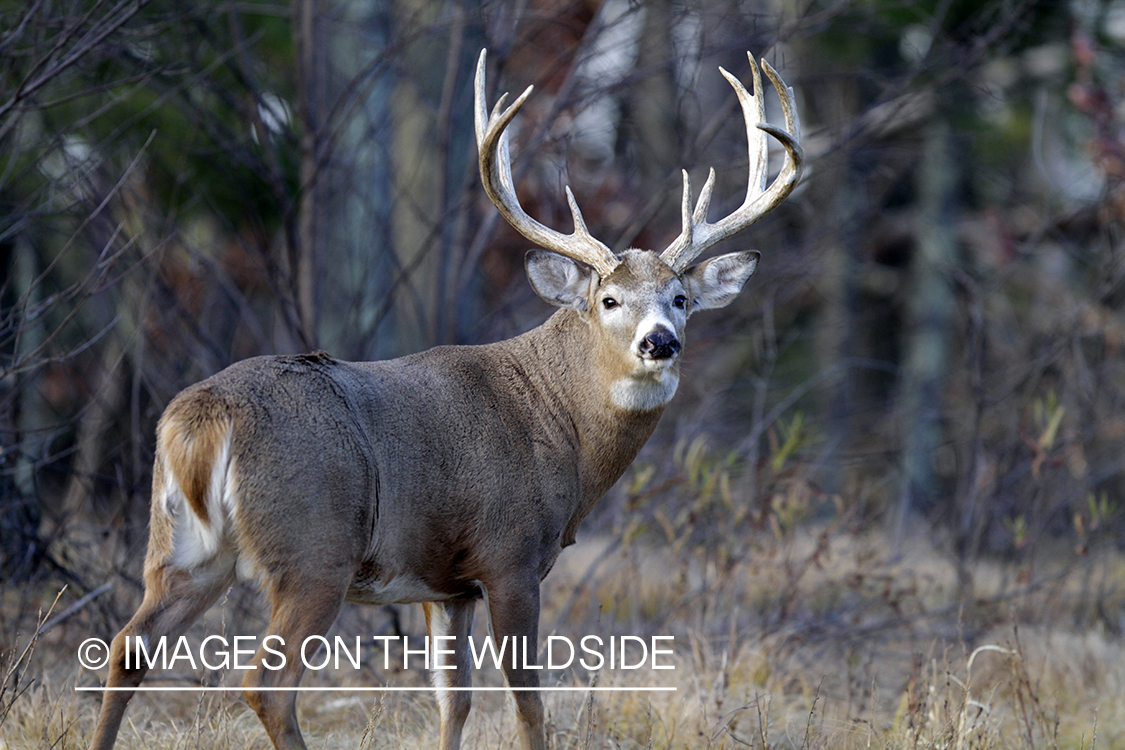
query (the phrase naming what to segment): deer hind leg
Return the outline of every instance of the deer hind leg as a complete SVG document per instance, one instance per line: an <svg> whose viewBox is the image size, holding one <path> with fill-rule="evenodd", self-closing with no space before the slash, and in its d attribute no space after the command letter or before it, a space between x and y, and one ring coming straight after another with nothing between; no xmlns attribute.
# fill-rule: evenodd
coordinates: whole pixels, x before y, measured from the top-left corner
<svg viewBox="0 0 1125 750"><path fill-rule="evenodd" d="M227 508L237 500L229 472L230 425L217 411L217 404L185 420L184 412L190 412L195 404L190 398L179 398L167 409L158 429L157 455L153 469L153 491L148 548L144 570L145 594L139 609L112 642L107 687L130 689L106 691L91 747L97 750L109 750L114 743L126 706L148 669L135 658L127 660L128 646L142 638L148 652L154 654L162 637L174 642L234 581L237 556L229 531Z"/></svg>
<svg viewBox="0 0 1125 750"><path fill-rule="evenodd" d="M160 638L167 638L169 651L174 643L199 616L212 605L231 584L234 577L233 563L214 561L211 567L189 571L162 566L146 571L145 595L139 609L112 641L110 653L110 667L106 688L136 688L148 670L143 658L137 659L136 639L143 638L148 652L153 653ZM108 690L104 693L102 705L91 746L92 750L109 750L113 745L127 705L134 694L132 690ZM126 650L129 645L133 653L126 667Z"/></svg>
<svg viewBox="0 0 1125 750"><path fill-rule="evenodd" d="M519 650L516 666L509 657L503 660L503 669L509 688L521 688L512 692L517 715L521 746L525 750L546 750L543 704L540 693L534 689L539 687L539 670L523 669L523 664L536 664L538 657L538 629L540 608L538 579L515 581L500 585L494 584L486 590L485 599L489 612L493 637L498 647L507 636L510 646ZM528 653L523 653L525 643Z"/></svg>
<svg viewBox="0 0 1125 750"><path fill-rule="evenodd" d="M435 661L431 674L435 686L440 718L440 750L457 750L460 746L462 730L471 708L471 692L464 690L450 690L446 688L466 688L471 686L470 653L469 640L471 636L475 601L466 601L427 603L423 605ZM450 644L440 638L453 635L452 655L435 652L447 649Z"/></svg>
<svg viewBox="0 0 1125 750"><path fill-rule="evenodd" d="M244 692L249 705L254 709L277 750L305 750L306 746L299 728L296 711L297 687L305 670L302 654L303 642L312 635L325 636L340 611L351 575L314 574L320 566L314 561L300 569L293 567L271 577L274 583L267 588L273 609L267 633L243 681ZM311 645L306 658L314 659ZM294 688L294 690L277 690L277 688Z"/></svg>

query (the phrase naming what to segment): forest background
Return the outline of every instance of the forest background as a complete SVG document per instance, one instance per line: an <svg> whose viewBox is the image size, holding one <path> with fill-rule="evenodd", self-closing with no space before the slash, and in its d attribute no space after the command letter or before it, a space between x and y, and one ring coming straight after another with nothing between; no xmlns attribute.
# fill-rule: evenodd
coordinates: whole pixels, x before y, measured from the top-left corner
<svg viewBox="0 0 1125 750"><path fill-rule="evenodd" d="M713 216L740 204L746 188L746 130L719 65L748 81L747 52L770 61L796 93L807 166L801 186L783 206L716 251L757 248L764 256L747 289L728 310L692 319L680 391L641 457L590 518L545 585L544 627L675 633L684 646L676 698L562 699L549 704L557 746L1125 746L1125 236L1125 3L1121 0L698 0L293 0L289 5L259 0L0 0L0 655L0 746L80 746L89 733L95 699L72 691L99 678L77 668L73 650L85 635L112 636L139 602L155 421L178 390L250 355L324 350L341 359L386 359L439 344L491 342L527 330L550 314L523 277L525 241L503 223L478 184L470 79L479 50L489 48L489 97L537 86L513 128L514 175L524 207L547 225L569 232L563 185L571 185L592 232L613 248L663 248L679 231L680 170L717 170ZM425 697L312 707L304 717L324 745L432 743L436 712ZM144 708L123 745L168 746L188 728L209 747L266 741L235 696ZM345 611L340 631L422 633L416 606ZM468 740L486 746L512 743L502 704L479 701ZM261 601L240 587L222 605L223 620L260 626ZM338 740L338 711L352 710L355 737ZM770 122L781 122L775 93L766 87Z"/></svg>

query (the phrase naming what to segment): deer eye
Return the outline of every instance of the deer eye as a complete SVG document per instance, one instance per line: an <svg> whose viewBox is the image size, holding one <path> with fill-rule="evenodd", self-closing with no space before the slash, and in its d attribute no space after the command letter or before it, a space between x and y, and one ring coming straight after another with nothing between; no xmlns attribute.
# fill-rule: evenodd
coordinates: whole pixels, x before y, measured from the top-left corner
<svg viewBox="0 0 1125 750"><path fill-rule="evenodd" d="M673 300L673 305L678 309L684 309L686 304L687 298L683 295L676 295Z"/></svg>
<svg viewBox="0 0 1125 750"><path fill-rule="evenodd" d="M611 297L605 297L602 301L603 307L608 310L613 309L618 306L617 300Z"/></svg>

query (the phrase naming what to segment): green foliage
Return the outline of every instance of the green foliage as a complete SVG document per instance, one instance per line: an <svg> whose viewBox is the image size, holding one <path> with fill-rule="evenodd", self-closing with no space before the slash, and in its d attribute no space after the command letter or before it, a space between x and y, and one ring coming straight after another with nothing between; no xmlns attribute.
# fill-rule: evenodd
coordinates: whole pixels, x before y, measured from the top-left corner
<svg viewBox="0 0 1125 750"><path fill-rule="evenodd" d="M798 452L821 441L822 438L813 426L805 424L804 412L798 411L787 421L783 418L778 420L777 431L780 443L772 429L769 433L772 454L771 467L775 473L781 471L785 464L790 459Z"/></svg>
<svg viewBox="0 0 1125 750"><path fill-rule="evenodd" d="M1066 409L1058 400L1056 393L1052 390L1047 393L1046 397L1035 399L1032 404L1033 418L1040 431L1036 443L1040 450L1048 451L1054 446L1062 420L1065 415Z"/></svg>
<svg viewBox="0 0 1125 750"><path fill-rule="evenodd" d="M1107 492L1103 491L1096 494L1092 492L1087 495L1088 527L1092 532L1116 516L1118 509L1118 504L1110 500Z"/></svg>
<svg viewBox="0 0 1125 750"><path fill-rule="evenodd" d="M1024 549L1027 545L1029 540L1029 528L1026 516L1021 514L1012 518L1004 518L1004 526L1008 531L1012 538L1013 546L1018 550Z"/></svg>
<svg viewBox="0 0 1125 750"><path fill-rule="evenodd" d="M288 17L274 6L256 0L234 6L151 2L129 21L115 46L91 53L79 64L60 71L37 93L34 119L22 127L25 140L30 128L51 138L49 150L23 152L43 165L50 154L81 149L97 154L99 169L109 174L123 170L145 144L146 177L162 213L184 217L201 212L214 212L229 226L238 227L249 221L275 229L293 196L297 180L293 158L297 141L285 113L292 111L295 66ZM12 172L25 178L0 186L13 196L41 193L43 178L38 188L27 168ZM34 73L30 63L23 67L10 58L5 73L9 92L15 89L18 80ZM31 60L45 54L42 41L24 38L20 40ZM56 20L57 31L77 21L63 15Z"/></svg>

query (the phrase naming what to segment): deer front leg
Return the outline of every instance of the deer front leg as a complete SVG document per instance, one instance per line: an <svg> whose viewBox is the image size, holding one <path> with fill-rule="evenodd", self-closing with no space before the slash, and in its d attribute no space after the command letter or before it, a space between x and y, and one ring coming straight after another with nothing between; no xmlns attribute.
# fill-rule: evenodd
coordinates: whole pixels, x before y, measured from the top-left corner
<svg viewBox="0 0 1125 750"><path fill-rule="evenodd" d="M498 648L507 636L509 640L509 649L518 648L518 654L515 667L510 657L504 659L503 668L508 685L513 690L522 750L546 750L543 707L541 694L536 690L539 686L539 669L525 669L524 665L537 665L538 653L537 641L540 609L539 596L539 580L518 580L500 585L494 584L487 589L486 599L492 626L492 633Z"/></svg>
<svg viewBox="0 0 1125 750"><path fill-rule="evenodd" d="M472 631L473 614L475 601L429 603L423 604L427 628L435 654L431 674L435 686L440 718L440 750L458 750L464 725L471 708L471 692L464 690L449 690L445 688L466 688L471 686L470 652L469 641ZM452 635L452 642L445 639ZM453 655L444 652L453 650Z"/></svg>

